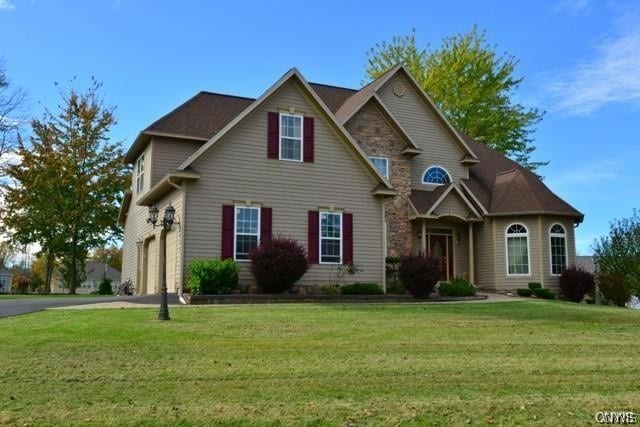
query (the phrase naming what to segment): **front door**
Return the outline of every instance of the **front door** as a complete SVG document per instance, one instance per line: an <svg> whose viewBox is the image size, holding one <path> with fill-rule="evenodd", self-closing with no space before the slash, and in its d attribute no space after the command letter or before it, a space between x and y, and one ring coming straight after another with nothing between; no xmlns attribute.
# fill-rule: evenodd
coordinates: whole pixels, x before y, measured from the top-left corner
<svg viewBox="0 0 640 427"><path fill-rule="evenodd" d="M440 280L446 281L451 279L453 275L452 242L451 236L429 234L429 255L439 260L441 268L441 276Z"/></svg>

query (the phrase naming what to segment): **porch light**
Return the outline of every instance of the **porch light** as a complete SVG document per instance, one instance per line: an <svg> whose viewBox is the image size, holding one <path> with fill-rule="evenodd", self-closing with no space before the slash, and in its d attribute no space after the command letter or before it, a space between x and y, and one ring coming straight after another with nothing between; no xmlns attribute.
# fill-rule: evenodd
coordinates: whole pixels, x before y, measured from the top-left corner
<svg viewBox="0 0 640 427"><path fill-rule="evenodd" d="M148 210L149 216L147 220L147 223L151 223L154 227L154 229L157 222L157 221L159 210L155 205L151 205Z"/></svg>

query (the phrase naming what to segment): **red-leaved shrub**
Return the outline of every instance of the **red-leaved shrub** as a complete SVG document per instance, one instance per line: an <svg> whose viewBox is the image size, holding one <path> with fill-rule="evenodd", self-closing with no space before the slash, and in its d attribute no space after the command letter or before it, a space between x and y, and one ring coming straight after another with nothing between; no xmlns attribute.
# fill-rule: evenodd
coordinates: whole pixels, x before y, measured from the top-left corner
<svg viewBox="0 0 640 427"><path fill-rule="evenodd" d="M564 270L560 277L559 282L560 289L563 299L574 302L581 302L585 295L594 288L595 284L593 275L585 270L573 266Z"/></svg>
<svg viewBox="0 0 640 427"><path fill-rule="evenodd" d="M308 268L308 264L306 251L296 240L278 237L262 243L252 251L250 255L251 263L251 271L261 292L272 294L285 292L291 288L306 272Z"/></svg>
<svg viewBox="0 0 640 427"><path fill-rule="evenodd" d="M435 257L416 255L406 256L401 258L400 265L398 269L398 276L403 286L416 298L427 298L433 291L437 282L441 276L440 263Z"/></svg>

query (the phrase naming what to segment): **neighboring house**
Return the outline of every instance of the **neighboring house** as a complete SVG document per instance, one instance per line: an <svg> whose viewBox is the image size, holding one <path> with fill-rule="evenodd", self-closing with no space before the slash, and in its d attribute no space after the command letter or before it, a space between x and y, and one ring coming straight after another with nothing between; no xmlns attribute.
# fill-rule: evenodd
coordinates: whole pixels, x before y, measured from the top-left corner
<svg viewBox="0 0 640 427"><path fill-rule="evenodd" d="M576 266L577 267L582 269L593 274L596 272L596 268L595 261L593 256L576 256L575 264Z"/></svg>
<svg viewBox="0 0 640 427"><path fill-rule="evenodd" d="M0 268L0 293L11 293L13 275L10 271L5 268Z"/></svg>
<svg viewBox="0 0 640 427"><path fill-rule="evenodd" d="M330 283L339 265L354 261L362 270L353 280L385 284L385 256L400 256L412 253L429 253L441 259L444 280L462 275L486 290L524 287L534 281L554 288L563 269L575 262L574 226L583 220L582 214L551 192L537 176L497 152L456 131L402 66L398 66L359 90L309 83L293 68L257 99L201 92L142 131L126 154L126 162L134 165L132 189L125 194L118 220L124 227L123 277L133 281L139 294L160 291L162 246L166 240L168 289L173 292L186 280L186 266L195 258L231 257L239 261L241 283L253 282L247 260L250 249L273 234L294 238L307 248L311 266L299 284L308 285ZM156 205L162 214L169 203L176 209L176 225L167 233L146 223L148 206Z"/></svg>
<svg viewBox="0 0 640 427"><path fill-rule="evenodd" d="M85 280L77 287L76 292L78 294L89 294L93 292L98 291L100 282L105 278L111 279L111 286L114 293L117 292L120 285L121 277L121 273L104 262L94 261L86 261L85 270ZM60 278L60 274L56 272L52 281L52 293L67 293L68 289L64 281Z"/></svg>

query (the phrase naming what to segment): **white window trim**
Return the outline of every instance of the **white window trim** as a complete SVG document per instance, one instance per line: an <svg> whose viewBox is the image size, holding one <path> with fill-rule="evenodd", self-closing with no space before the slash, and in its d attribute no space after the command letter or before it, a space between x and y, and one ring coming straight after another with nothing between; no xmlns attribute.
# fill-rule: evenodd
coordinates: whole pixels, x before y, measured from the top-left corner
<svg viewBox="0 0 640 427"><path fill-rule="evenodd" d="M283 113L279 113L279 131L278 140L279 160L297 162L303 162L304 156L304 142L304 116L300 114ZM283 136L282 129L282 117L296 117L300 118L300 159L288 159L282 157L282 140ZM296 139L298 138L287 137L285 138L292 139Z"/></svg>
<svg viewBox="0 0 640 427"><path fill-rule="evenodd" d="M562 274L553 274L553 260L552 245L551 241L552 237L560 237L564 238L564 242L565 262L564 269L568 268L568 260L567 229L563 224L559 223L553 223L549 228L548 232L549 238L549 253L550 271L550 275L558 278ZM551 231L555 225L559 225L564 230L564 234L552 233Z"/></svg>
<svg viewBox="0 0 640 427"><path fill-rule="evenodd" d="M431 169L434 168L439 168L445 171L449 178L450 183L454 182L453 181L452 176L446 168L442 166L437 164L433 164L433 165L428 166L424 171L421 177L421 183L425 185L435 186L446 185L448 184L443 184L427 182L425 180L426 173Z"/></svg>
<svg viewBox="0 0 640 427"><path fill-rule="evenodd" d="M144 151L136 161L135 169L136 183L136 193L141 193L144 189L144 174L145 170L144 157ZM139 166L142 165L142 168Z"/></svg>
<svg viewBox="0 0 640 427"><path fill-rule="evenodd" d="M386 165L386 172L382 175L387 179L389 179L389 174L390 170L389 163L389 158L385 157L375 156L369 156L369 159L373 162L374 158L376 160L384 160Z"/></svg>
<svg viewBox="0 0 640 427"><path fill-rule="evenodd" d="M261 219L261 208L256 206L238 205L234 205L234 223L233 246L233 257L234 261L241 262L250 262L250 259L237 259L237 217L238 209L248 209L257 210L258 213L257 218L258 225L257 230L257 245L260 245ZM255 234L246 233L242 233L242 235L247 235L252 236Z"/></svg>
<svg viewBox="0 0 640 427"><path fill-rule="evenodd" d="M336 265L342 265L343 257L343 242L344 228L343 217L342 212L321 211L319 212L318 231L318 237L319 235L318 244L319 264ZM338 215L340 218L340 238L338 239L331 237L323 238L329 240L339 240L340 244L339 245L340 255L339 262L330 262L322 261L322 217L323 214Z"/></svg>
<svg viewBox="0 0 640 427"><path fill-rule="evenodd" d="M531 266L531 257L529 232L528 228L525 224L521 223L510 223L505 229L505 250L506 272L507 277L530 277L532 269ZM527 261L528 273L523 273L517 274L513 273L509 273L509 261L508 240L510 236L513 237L526 237L527 247ZM508 234L508 230L514 225L519 225L525 228L526 233Z"/></svg>

